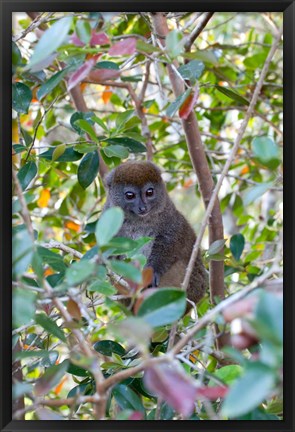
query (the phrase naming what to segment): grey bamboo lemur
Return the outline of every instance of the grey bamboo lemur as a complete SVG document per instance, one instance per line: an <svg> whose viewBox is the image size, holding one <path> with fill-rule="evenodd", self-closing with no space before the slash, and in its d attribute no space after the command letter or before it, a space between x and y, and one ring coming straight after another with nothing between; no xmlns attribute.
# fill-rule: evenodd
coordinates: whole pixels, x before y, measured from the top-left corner
<svg viewBox="0 0 295 432"><path fill-rule="evenodd" d="M147 259L146 267L152 267L154 274L152 286L161 287L168 286L180 287L189 261L196 236L191 226L181 213L177 210L167 193L159 168L151 162L141 161L131 161L118 166L105 177L108 192L106 204L104 209L114 206L122 207L125 216L123 225L118 235L135 239L145 236L153 237L153 241L143 247L142 252ZM195 263L187 291L187 298L196 303L202 298L208 285L207 273L199 255Z"/></svg>

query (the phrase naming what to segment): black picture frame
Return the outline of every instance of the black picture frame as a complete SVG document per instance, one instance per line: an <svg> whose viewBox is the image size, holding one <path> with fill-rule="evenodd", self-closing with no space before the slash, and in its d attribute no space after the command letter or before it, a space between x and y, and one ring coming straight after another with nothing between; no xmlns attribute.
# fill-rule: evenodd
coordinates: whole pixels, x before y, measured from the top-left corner
<svg viewBox="0 0 295 432"><path fill-rule="evenodd" d="M140 4L135 0L110 0L102 2L88 0L82 3L76 0L68 1L53 0L49 1L19 1L1 0L1 72L1 141L2 145L0 153L1 191L0 231L1 261L0 273L1 277L0 294L1 316L0 385L0 431L54 431L58 430L71 431L99 430L104 431L131 431L140 429L157 431L168 430L182 430L183 426L187 431L194 430L230 430L273 431L288 432L295 431L294 412L294 308L294 247L295 243L294 228L294 167L295 123L294 119L295 95L295 1L285 0L245 0L205 1L187 0L180 2L173 0L151 0ZM19 11L81 11L87 11L158 11L162 10L177 11L251 12L284 12L284 74L283 78L284 88L284 166L286 174L284 184L284 249L285 253L284 264L284 374L285 378L284 391L284 421L203 421L199 424L194 421L179 422L175 421L70 421L11 421L11 414L11 366L12 362L11 349L11 228L11 154L10 146L11 136L11 39L12 13Z"/></svg>

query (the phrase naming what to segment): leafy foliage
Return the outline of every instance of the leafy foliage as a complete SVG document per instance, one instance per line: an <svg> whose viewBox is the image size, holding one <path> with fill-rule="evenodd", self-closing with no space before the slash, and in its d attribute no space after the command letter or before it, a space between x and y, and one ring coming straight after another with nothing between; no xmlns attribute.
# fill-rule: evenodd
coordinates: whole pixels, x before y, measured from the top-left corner
<svg viewBox="0 0 295 432"><path fill-rule="evenodd" d="M190 338L190 344L180 353L171 353L171 328L176 324L177 340L201 322L214 307L207 295L186 315L186 293L178 287L144 289L152 284L152 271L148 268L141 248L150 247L151 238L130 239L119 236L125 216L119 207L102 211L106 196L102 175L104 169L111 169L128 159L144 159L148 150L153 153L153 161L163 169L167 190L198 233L204 210L181 123L193 115L197 118L209 166L215 182L224 168L274 37L261 14L215 13L189 52L186 48L187 40L199 19L195 13L169 15L166 43L155 44L150 14L81 12L77 14L55 13L41 25L42 35L29 29L29 20L16 17L15 35L28 32L29 40L17 39L12 46L12 109L13 168L17 175L13 195L13 313L14 345L18 341L21 348L13 356L20 363L24 381L13 384L14 399L25 398L27 419L95 419L96 380L113 380L103 414L106 419L152 420L206 419L282 420L282 380L283 312L280 291L268 292L265 288L281 284L282 180L282 51L280 47L270 65L261 93L237 154L227 173L219 196L226 237L209 245L205 237L203 256L207 266L211 260L224 262L227 297L257 282L257 290L216 314ZM174 96L165 67L175 61L180 65L171 69L185 82L185 89L178 97ZM230 335L230 341L223 351L216 351L213 323ZM283 20L281 14L273 13L268 17L278 28Z"/></svg>

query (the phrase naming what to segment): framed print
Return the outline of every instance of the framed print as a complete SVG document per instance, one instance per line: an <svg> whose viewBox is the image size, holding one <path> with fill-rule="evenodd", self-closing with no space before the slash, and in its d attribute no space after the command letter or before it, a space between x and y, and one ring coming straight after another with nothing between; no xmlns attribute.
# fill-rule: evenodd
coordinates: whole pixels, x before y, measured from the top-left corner
<svg viewBox="0 0 295 432"><path fill-rule="evenodd" d="M293 334L294 237L293 232L294 54L294 1L281 1L156 3L116 2L28 2L2 1L2 75L1 228L1 431L40 430L209 430L294 431L293 396Z"/></svg>

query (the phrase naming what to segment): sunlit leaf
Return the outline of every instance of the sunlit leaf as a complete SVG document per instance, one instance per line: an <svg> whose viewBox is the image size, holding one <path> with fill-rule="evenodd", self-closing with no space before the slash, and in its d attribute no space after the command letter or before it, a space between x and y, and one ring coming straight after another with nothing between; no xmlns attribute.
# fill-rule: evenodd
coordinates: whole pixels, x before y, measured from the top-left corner
<svg viewBox="0 0 295 432"><path fill-rule="evenodd" d="M28 64L28 68L32 69L32 66L38 64L45 59L50 55L56 51L64 41L70 29L72 22L73 17L65 17L58 20L50 27L44 32L37 44ZM39 70L42 70L41 66Z"/></svg>
<svg viewBox="0 0 295 432"><path fill-rule="evenodd" d="M166 110L166 112L167 116L172 117L174 116L181 106L190 95L193 89L189 88L182 94L175 99L175 101L170 104Z"/></svg>
<svg viewBox="0 0 295 432"><path fill-rule="evenodd" d="M37 202L38 207L41 208L45 208L47 207L51 196L50 191L50 189L42 189L40 193L39 198Z"/></svg>
<svg viewBox="0 0 295 432"><path fill-rule="evenodd" d="M113 207L106 210L101 216L97 223L95 233L97 242L99 246L105 245L118 233L123 223L124 219L124 214L121 208L117 207Z"/></svg>

